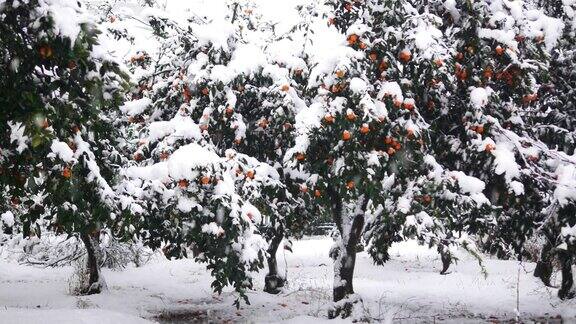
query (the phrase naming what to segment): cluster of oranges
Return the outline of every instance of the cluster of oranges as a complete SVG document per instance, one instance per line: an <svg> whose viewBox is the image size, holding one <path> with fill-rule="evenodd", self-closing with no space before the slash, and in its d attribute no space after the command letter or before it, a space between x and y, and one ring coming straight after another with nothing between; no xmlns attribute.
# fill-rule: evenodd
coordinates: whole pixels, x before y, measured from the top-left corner
<svg viewBox="0 0 576 324"><path fill-rule="evenodd" d="M349 46L356 46L359 48L363 50L367 48L367 47L366 43L360 40L359 36L355 34L350 34L352 35L348 35L347 40Z"/></svg>
<svg viewBox="0 0 576 324"><path fill-rule="evenodd" d="M402 148L401 142L400 144L399 141L394 138L390 136L386 136L384 140L384 144L386 144L388 148L387 147L386 153L390 156L392 156Z"/></svg>
<svg viewBox="0 0 576 324"><path fill-rule="evenodd" d="M309 189L307 185L305 184L301 184L299 188L302 193L308 193L309 191ZM313 193L316 198L320 198L322 195L322 193L320 189L315 189Z"/></svg>

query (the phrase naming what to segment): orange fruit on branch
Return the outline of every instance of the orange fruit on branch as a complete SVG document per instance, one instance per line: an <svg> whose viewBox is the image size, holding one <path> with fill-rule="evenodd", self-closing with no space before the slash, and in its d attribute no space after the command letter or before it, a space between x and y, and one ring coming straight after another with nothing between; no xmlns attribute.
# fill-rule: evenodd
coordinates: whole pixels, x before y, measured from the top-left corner
<svg viewBox="0 0 576 324"><path fill-rule="evenodd" d="M186 189L189 185L189 184L188 180L184 179L180 179L182 180L179 180L178 185L181 189Z"/></svg>
<svg viewBox="0 0 576 324"><path fill-rule="evenodd" d="M358 36L356 34L352 34L348 36L347 39L349 45L353 45L357 43L358 39Z"/></svg>
<svg viewBox="0 0 576 324"><path fill-rule="evenodd" d="M355 182L352 180L351 180L347 182L346 186L348 190L351 190L355 188Z"/></svg>
<svg viewBox="0 0 576 324"><path fill-rule="evenodd" d="M48 59L52 57L53 55L53 51L51 47L47 45L44 45L39 48L39 53L42 59Z"/></svg>
<svg viewBox="0 0 576 324"><path fill-rule="evenodd" d="M406 63L410 61L412 57L412 55L410 51L408 50L404 50L400 52L399 57L400 61L403 61L401 62Z"/></svg>
<svg viewBox="0 0 576 324"><path fill-rule="evenodd" d="M342 140L347 141L351 139L351 134L348 130L344 130L346 131L343 131L342 136Z"/></svg>
<svg viewBox="0 0 576 324"><path fill-rule="evenodd" d="M210 177L206 176L203 176L201 179L201 183L204 185L206 185L210 183Z"/></svg>
<svg viewBox="0 0 576 324"><path fill-rule="evenodd" d="M347 120L352 122L356 120L357 117L355 113L351 110L348 110L346 114L346 118Z"/></svg>
<svg viewBox="0 0 576 324"><path fill-rule="evenodd" d="M72 176L72 172L70 168L69 167L65 167L62 172L62 176L67 179L68 179Z"/></svg>

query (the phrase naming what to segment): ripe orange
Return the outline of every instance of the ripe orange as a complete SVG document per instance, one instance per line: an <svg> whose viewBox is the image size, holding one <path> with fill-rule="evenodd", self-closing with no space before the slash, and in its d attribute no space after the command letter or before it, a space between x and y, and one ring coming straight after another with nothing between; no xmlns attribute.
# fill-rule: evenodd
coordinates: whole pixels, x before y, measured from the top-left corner
<svg viewBox="0 0 576 324"><path fill-rule="evenodd" d="M373 52L369 54L369 58L371 61L375 61L379 58L378 57L377 53Z"/></svg>
<svg viewBox="0 0 576 324"><path fill-rule="evenodd" d="M423 199L424 203L428 204L431 203L432 199L433 198L429 195L424 195Z"/></svg>
<svg viewBox="0 0 576 324"><path fill-rule="evenodd" d="M287 84L286 84L281 87L281 91L287 92L288 90L289 92L290 86Z"/></svg>
<svg viewBox="0 0 576 324"><path fill-rule="evenodd" d="M180 179L182 180L179 180L178 185L181 189L186 189L189 185L189 184L188 180L184 179Z"/></svg>
<svg viewBox="0 0 576 324"><path fill-rule="evenodd" d="M353 111L348 111L346 115L346 118L347 120L352 122L356 120L357 117Z"/></svg>
<svg viewBox="0 0 576 324"><path fill-rule="evenodd" d="M206 176L203 176L201 179L201 183L204 185L206 185L210 183L210 177Z"/></svg>
<svg viewBox="0 0 576 324"><path fill-rule="evenodd" d="M387 154L391 156L395 154L396 152L396 150L394 148L390 147L389 149L388 147Z"/></svg>
<svg viewBox="0 0 576 324"><path fill-rule="evenodd" d="M333 123L335 119L334 118L331 114L327 114L324 116L324 120L327 124L331 124Z"/></svg>
<svg viewBox="0 0 576 324"><path fill-rule="evenodd" d="M410 51L408 50L404 50L400 52L399 57L400 61L403 61L401 62L406 63L410 61L412 57L412 55Z"/></svg>
<svg viewBox="0 0 576 324"><path fill-rule="evenodd" d="M300 187L300 191L304 193L307 193L308 192L308 188L306 184L301 184Z"/></svg>
<svg viewBox="0 0 576 324"><path fill-rule="evenodd" d="M435 65L438 67L442 67L443 65L444 64L442 59L438 58L434 60Z"/></svg>
<svg viewBox="0 0 576 324"><path fill-rule="evenodd" d="M346 186L348 190L351 190L355 188L355 182L352 180L351 180L347 182Z"/></svg>
<svg viewBox="0 0 576 324"><path fill-rule="evenodd" d="M364 42L360 42L359 46L361 50L362 49L366 49L367 47L367 46Z"/></svg>
<svg viewBox="0 0 576 324"><path fill-rule="evenodd" d="M404 109L409 110L410 110L410 111L414 109L414 105L412 101L404 101L402 105Z"/></svg>
<svg viewBox="0 0 576 324"><path fill-rule="evenodd" d="M384 70L388 69L388 63L386 61L382 61L379 66L379 70L382 71L386 71Z"/></svg>
<svg viewBox="0 0 576 324"><path fill-rule="evenodd" d="M536 101L537 97L537 94L528 94L530 95L526 95L522 98L522 102L525 104L528 104L534 101Z"/></svg>
<svg viewBox="0 0 576 324"><path fill-rule="evenodd" d="M500 56L504 54L505 53L505 49L499 45L495 48L495 50L496 54Z"/></svg>
<svg viewBox="0 0 576 324"><path fill-rule="evenodd" d="M349 45L355 45L358 40L358 36L354 34L352 34L348 36L347 40Z"/></svg>
<svg viewBox="0 0 576 324"><path fill-rule="evenodd" d="M479 134L483 134L484 132L484 126L482 125L480 125L475 128L475 132Z"/></svg>
<svg viewBox="0 0 576 324"><path fill-rule="evenodd" d="M316 198L320 198L321 196L322 195L320 190L316 189L314 192L314 194Z"/></svg>
<svg viewBox="0 0 576 324"><path fill-rule="evenodd" d="M208 88L203 88L202 90L202 94L204 95L208 95L210 91L209 90Z"/></svg>
<svg viewBox="0 0 576 324"><path fill-rule="evenodd" d="M255 173L255 171L253 170L248 170L245 175L246 175L246 178L250 179L254 179Z"/></svg>
<svg viewBox="0 0 576 324"><path fill-rule="evenodd" d="M468 73L466 69L461 66L462 65L457 64L456 67L456 72L455 72L457 79L462 80L462 81L467 79L468 75Z"/></svg>
<svg viewBox="0 0 576 324"><path fill-rule="evenodd" d="M368 134L370 131L369 125L367 124L363 124L360 129L360 133L363 134Z"/></svg>
<svg viewBox="0 0 576 324"><path fill-rule="evenodd" d="M384 140L385 144L389 144L388 145L392 143L393 141L392 137L388 136L386 136Z"/></svg>
<svg viewBox="0 0 576 324"><path fill-rule="evenodd" d="M47 45L43 45L45 46L41 46L39 50L39 53L43 60L44 59L48 59L52 57L53 55L53 51L51 47Z"/></svg>
<svg viewBox="0 0 576 324"><path fill-rule="evenodd" d="M299 161L304 161L305 159L305 154L301 153L298 153L296 156L296 160Z"/></svg>
<svg viewBox="0 0 576 324"><path fill-rule="evenodd" d="M342 140L347 141L351 139L351 134L348 130L344 130L346 131L343 131L342 136Z"/></svg>
<svg viewBox="0 0 576 324"><path fill-rule="evenodd" d="M489 153L493 151L496 148L495 145L491 144L486 144L485 149L485 151Z"/></svg>
<svg viewBox="0 0 576 324"><path fill-rule="evenodd" d="M491 79L493 76L493 72L492 68L488 67L484 69L483 76L487 79Z"/></svg>
<svg viewBox="0 0 576 324"><path fill-rule="evenodd" d="M338 78L343 78L345 75L345 71L341 70L337 70L336 73L335 73Z"/></svg>
<svg viewBox="0 0 576 324"><path fill-rule="evenodd" d="M62 172L62 176L67 179L69 179L71 177L72 173L71 169L69 167L65 167Z"/></svg>

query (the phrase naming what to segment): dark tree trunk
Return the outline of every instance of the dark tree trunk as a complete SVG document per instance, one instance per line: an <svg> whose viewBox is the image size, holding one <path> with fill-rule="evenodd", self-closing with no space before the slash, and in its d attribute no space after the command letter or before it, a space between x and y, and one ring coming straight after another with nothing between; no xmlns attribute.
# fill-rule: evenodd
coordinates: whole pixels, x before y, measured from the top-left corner
<svg viewBox="0 0 576 324"><path fill-rule="evenodd" d="M274 235L269 243L267 254L268 273L265 278L265 286L264 291L268 293L275 294L280 292L280 288L285 285L285 279L278 272L278 267L276 255L278 249L284 237L284 232L283 228L278 228L280 229L275 230Z"/></svg>
<svg viewBox="0 0 576 324"><path fill-rule="evenodd" d="M333 298L335 304L333 308L329 310L328 318L334 318L339 317L346 318L350 316L356 303L361 302L359 299L352 300L348 300L350 296L354 294L353 281L355 266L357 246L361 238L362 232L364 225L364 213L367 203L367 199L360 197L355 211L347 211L340 198L336 193L328 191L332 201L333 211L333 219L340 233L339 243L331 250L331 256L334 260L334 275Z"/></svg>
<svg viewBox="0 0 576 324"><path fill-rule="evenodd" d="M442 269L440 273L442 275L446 275L451 263L452 259L452 257L448 247L442 244L438 244L438 251L441 257L442 265Z"/></svg>
<svg viewBox="0 0 576 324"><path fill-rule="evenodd" d="M86 248L87 254L87 261L88 281L81 292L83 294L87 294L87 295L100 293L104 287L103 281L101 277L100 270L100 265L98 261L98 257L97 244L96 239L89 234L84 232L80 234L80 236Z"/></svg>
<svg viewBox="0 0 576 324"><path fill-rule="evenodd" d="M534 276L541 279L544 284L549 287L552 287L551 280L552 275L554 270L552 260L552 246L548 241L543 247L541 252L541 256L536 265L534 272Z"/></svg>
<svg viewBox="0 0 576 324"><path fill-rule="evenodd" d="M561 266L562 280L561 287L558 293L559 299L571 299L575 297L575 292L573 288L574 281L572 271L572 257L569 252L561 250L557 253L559 261Z"/></svg>

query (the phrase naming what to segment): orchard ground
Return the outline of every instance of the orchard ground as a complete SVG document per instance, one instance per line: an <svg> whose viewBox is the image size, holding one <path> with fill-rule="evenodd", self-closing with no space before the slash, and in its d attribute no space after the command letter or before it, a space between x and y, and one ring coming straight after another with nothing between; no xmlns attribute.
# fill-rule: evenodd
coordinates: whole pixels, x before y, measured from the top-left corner
<svg viewBox="0 0 576 324"><path fill-rule="evenodd" d="M332 261L327 255L333 241L327 237L309 237L293 243L293 254L280 248L278 256L280 265L288 264L288 284L280 294L272 295L262 292L264 270L257 274L255 290L248 293L251 305L243 305L238 311L232 304L235 297L229 290L220 295L214 294L210 287L212 279L203 265L190 260L169 261L159 256L141 268L130 267L122 271L103 270L109 291L99 295L85 296L73 296L68 293L69 280L74 271L73 267L46 269L21 265L4 260L0 261L0 323L194 323L214 323L237 322L272 323L341 322L326 320L326 311L331 299L332 275ZM384 266L375 266L365 252L359 254L355 276L355 289L363 298L367 312L374 321L411 323L430 322L463 323L511 321L516 317L517 300L520 308L520 318L526 322L563 317L564 321L576 320L576 301L561 302L556 296L556 290L544 287L532 273L535 264L496 260L484 256L484 263L489 275L485 278L476 260L462 251L456 252L460 259L448 275L439 275L441 263L436 252L420 246L413 241L395 245L391 252L392 259Z"/></svg>

